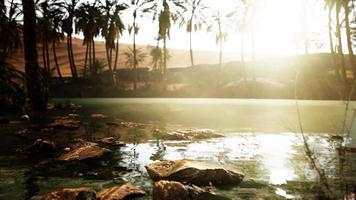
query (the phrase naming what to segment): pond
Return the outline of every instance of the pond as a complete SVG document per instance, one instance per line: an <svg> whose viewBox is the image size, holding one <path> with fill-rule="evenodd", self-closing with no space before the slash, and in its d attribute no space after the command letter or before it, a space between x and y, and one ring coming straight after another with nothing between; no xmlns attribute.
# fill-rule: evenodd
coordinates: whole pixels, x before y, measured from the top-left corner
<svg viewBox="0 0 356 200"><path fill-rule="evenodd" d="M35 198L61 187L78 187L87 186L99 190L118 183L131 182L145 189L149 195L152 185L144 166L157 160L170 159L190 159L211 162L224 166L228 166L241 171L246 175L245 179L257 180L267 184L266 188L262 189L254 187L231 188L227 190L216 190L215 192L232 199L277 198L294 198L309 197L315 195L315 190L308 188L301 192L300 188L290 188L301 183L305 185L314 183L317 175L305 155L305 144L299 126L295 100L213 99L172 99L150 98L129 98L125 99L55 99L56 103L64 104L69 101L81 107L76 111L87 130L91 130L91 138L98 132L113 136L117 130L111 130L89 117L92 113L102 113L109 117L106 122L118 120L137 123L148 124L144 130L136 129L126 130L127 137L122 139L128 144L124 147L116 150L111 162L115 163L115 168L101 167L95 168L69 176L56 173L32 173L39 169L33 166L38 164L41 159L32 158L15 152L17 139L11 136L15 126L21 126L12 123L12 127L2 127L2 139L8 141L0 150L0 199L18 199ZM331 179L335 179L337 164L337 143L333 139L341 130L344 123L345 103L340 101L299 101L301 120L308 144L317 158L319 165ZM159 138L145 137L141 132L151 132L156 129L164 130L205 129L213 130L225 137L200 140L163 140ZM356 146L355 131L351 129L350 137L345 140L349 146ZM110 170L111 176L91 176L87 175L99 173L104 170ZM356 162L355 155L347 154L350 165ZM356 103L352 102L347 116L353 116L352 108ZM346 124L350 123L353 118L347 117Z"/></svg>

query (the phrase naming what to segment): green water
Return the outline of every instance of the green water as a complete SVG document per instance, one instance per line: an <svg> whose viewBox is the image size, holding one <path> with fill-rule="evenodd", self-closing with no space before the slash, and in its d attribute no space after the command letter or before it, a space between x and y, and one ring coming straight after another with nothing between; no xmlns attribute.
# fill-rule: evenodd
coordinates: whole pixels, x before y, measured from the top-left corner
<svg viewBox="0 0 356 200"><path fill-rule="evenodd" d="M267 191L271 195L278 195L282 198L297 196L300 194L286 194L285 189L280 185L292 181L304 181L313 182L315 178L315 173L304 156L303 144L298 124L295 101L287 100L246 100L224 99L180 99L128 98L126 99L56 99L56 103L70 102L82 107L76 111L87 126L96 123L89 118L90 114L97 113L102 113L109 116L108 121L119 120L150 124L163 129L181 129L190 128L211 129L223 134L225 138L221 138L193 141L166 141L153 138L142 140L136 130L127 132L134 135L125 147L114 151L114 155L109 164L88 169L75 169L77 173L68 175L53 173L40 173L38 168L34 167L40 163L41 159L31 158L15 152L19 141L11 135L16 126L12 127L1 128L4 141L10 141L0 149L0 199L24 199L42 195L61 187L78 187L87 186L99 190L117 184L131 182L144 188L150 200L151 182L143 166L156 160L167 159L192 159L213 162L223 166L231 166L245 173L246 177L260 180L269 183L273 188L257 190L257 196ZM338 101L300 101L299 103L304 131L309 134L309 141L313 149L317 152L322 164L332 163L335 156L335 150L329 136L341 131L345 110L345 103ZM229 190L215 192L234 199L244 199L244 188L233 188ZM109 176L87 176L88 172L110 174ZM355 144L355 134L351 134L350 145ZM356 160L352 154L352 163ZM351 109L356 103L351 103ZM330 165L326 171L329 174ZM349 117L346 123L351 122ZM142 131L153 131L150 129ZM330 174L335 173L330 170Z"/></svg>

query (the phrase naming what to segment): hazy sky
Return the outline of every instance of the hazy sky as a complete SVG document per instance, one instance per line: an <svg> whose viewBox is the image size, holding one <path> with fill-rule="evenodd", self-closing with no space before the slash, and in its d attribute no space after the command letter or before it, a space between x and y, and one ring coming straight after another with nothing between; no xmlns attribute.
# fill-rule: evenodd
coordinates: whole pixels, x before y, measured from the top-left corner
<svg viewBox="0 0 356 200"><path fill-rule="evenodd" d="M255 38L255 48L257 56L288 55L303 51L302 33L303 29L303 16L306 16L308 36L313 42L310 48L310 52L317 51L316 46L327 41L327 14L321 1L311 0L307 0L307 13L304 15L303 6L304 8L303 0L257 0L258 4L256 9ZM157 34L157 22L153 23L150 18L140 20L141 27L139 35L137 37L137 42L141 44L155 44L154 38ZM197 50L206 50L213 51L219 49L215 44L214 34L203 31L194 34L193 39L193 47ZM177 25L173 25L171 33L171 40L167 42L168 47L185 49L189 49L189 36L184 27L180 29ZM219 10L224 13L229 13L236 5L237 0L202 0L211 8ZM240 34L236 32L230 32L228 40L224 45L224 51L228 51L239 52L240 46ZM132 43L132 37L125 33L121 41L127 43ZM249 52L250 40L248 36L246 36L246 52ZM319 51L328 50L327 46L322 47L318 47Z"/></svg>

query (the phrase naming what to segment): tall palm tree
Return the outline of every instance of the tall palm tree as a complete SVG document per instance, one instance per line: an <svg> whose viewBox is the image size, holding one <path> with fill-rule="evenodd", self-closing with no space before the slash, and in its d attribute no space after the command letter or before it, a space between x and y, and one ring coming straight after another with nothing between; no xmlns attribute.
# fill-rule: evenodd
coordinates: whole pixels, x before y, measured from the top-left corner
<svg viewBox="0 0 356 200"><path fill-rule="evenodd" d="M335 0L325 0L325 8L327 9L328 13L328 28L329 46L332 59L333 66L335 67L335 75L340 78L340 76L337 63L337 59L334 48L334 41L333 37L334 33L333 26L333 18L332 16L333 8L335 8Z"/></svg>
<svg viewBox="0 0 356 200"><path fill-rule="evenodd" d="M105 3L101 3L101 4L100 8L104 11L103 20L101 26L101 34L104 38L106 42L106 51L107 61L109 68L110 71L116 70L117 64L119 45L119 39L125 27L121 19L120 12L126 9L128 5L124 4L118 4L118 1L116 0L113 1L105 0ZM112 53L114 49L116 51L114 65L112 68L112 63L113 59L112 58ZM115 42L116 39L116 44Z"/></svg>
<svg viewBox="0 0 356 200"><path fill-rule="evenodd" d="M48 95L48 89L43 87L42 79L42 74L39 67L37 57L36 29L36 20L35 5L33 0L22 0L23 14L23 25L24 49L25 65L26 79L26 83L29 99L29 103L31 107L34 111L44 111L47 109Z"/></svg>
<svg viewBox="0 0 356 200"><path fill-rule="evenodd" d="M164 88L166 88L167 74L167 62L168 58L167 51L167 39L170 39L170 31L172 22L176 22L179 19L183 19L181 13L185 11L185 7L183 5L184 2L176 0L159 0L161 1L156 1L152 8L153 11L154 9L153 17L154 21L157 17L158 19L159 28L158 35L158 40L163 40L163 76Z"/></svg>
<svg viewBox="0 0 356 200"><path fill-rule="evenodd" d="M66 11L66 16L63 20L62 27L63 31L66 33L67 39L67 48L68 58L72 75L73 78L76 79L78 78L78 74L76 66L74 59L73 48L72 42L73 28L77 6L79 2L79 0L67 0L69 1L65 1L65 5L64 7Z"/></svg>
<svg viewBox="0 0 356 200"><path fill-rule="evenodd" d="M202 0L187 0L186 3L184 17L185 15L185 19L182 21L181 25L185 24L186 26L186 30L189 34L190 55L191 65L194 66L193 44L192 33L201 30L202 28L206 23L206 19L205 12L207 11L208 7L204 5L204 1Z"/></svg>
<svg viewBox="0 0 356 200"><path fill-rule="evenodd" d="M136 52L136 36L138 33L140 28L139 27L138 20L144 16L147 13L151 12L152 7L151 2L152 4L152 0L146 1L148 0L131 0L128 5L128 9L130 12L132 16L132 21L131 25L128 26L128 32L133 35L133 57L134 61L132 61L133 65L134 75L134 88L136 91L137 87L137 78L138 74L137 69L137 63L135 60L137 59Z"/></svg>
<svg viewBox="0 0 356 200"><path fill-rule="evenodd" d="M98 1L97 0L92 3L86 2L81 4L78 8L76 14L76 33L82 32L84 36L83 43L83 45L87 45L87 50L86 55L89 55L89 70L91 75L96 75L98 71L95 67L93 67L96 61L96 57L95 46L94 38L98 36L100 33L100 24L102 23L102 19L101 12L98 5ZM85 68L87 64L87 61L85 61ZM83 73L86 73L86 69L85 72Z"/></svg>
<svg viewBox="0 0 356 200"><path fill-rule="evenodd" d="M350 5L349 5L351 1L349 0L343 0L342 3L342 7L344 8L345 20L346 37L348 50L350 61L351 65L353 69L353 76L355 80L356 78L356 62L354 56L352 40L351 34L350 21Z"/></svg>
<svg viewBox="0 0 356 200"><path fill-rule="evenodd" d="M218 46L219 44L219 62L220 70L222 67L223 51L222 47L223 43L227 40L228 34L232 27L229 23L228 16L224 16L220 11L217 11L213 13L211 17L212 22L210 24L207 28L207 31L210 32L214 32L215 36L215 41Z"/></svg>
<svg viewBox="0 0 356 200"><path fill-rule="evenodd" d="M347 79L345 63L343 52L342 40L341 31L340 13L341 11L341 2L338 0L337 0L335 5L336 9L335 13L336 15L336 36L338 41L337 45L338 53L338 57L339 65L341 68L341 72L343 80L344 80L345 86L347 85Z"/></svg>
<svg viewBox="0 0 356 200"><path fill-rule="evenodd" d="M2 51L0 55L5 59L8 55L21 46L21 31L22 29L19 23L19 19L18 19L21 14L21 11L19 7L20 5L13 0L11 0L8 11L5 6L6 5L1 5L0 16L0 47L1 51Z"/></svg>

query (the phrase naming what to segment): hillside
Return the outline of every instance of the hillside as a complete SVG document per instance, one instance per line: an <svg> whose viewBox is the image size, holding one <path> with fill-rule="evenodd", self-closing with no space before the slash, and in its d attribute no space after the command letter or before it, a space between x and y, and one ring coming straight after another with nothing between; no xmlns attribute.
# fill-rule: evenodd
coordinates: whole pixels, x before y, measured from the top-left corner
<svg viewBox="0 0 356 200"><path fill-rule="evenodd" d="M174 49L170 49L170 55L172 56L168 63L168 68L177 67L183 67L190 66L190 56L188 50ZM66 40L63 40L56 48L57 52L58 60L63 76L70 76L69 64L67 55ZM73 47L75 63L79 69L78 70L80 73L84 62L85 56L85 52L86 48L82 44L82 40L77 38L73 38ZM200 51L196 51L194 55L197 64L213 64L217 63L218 59L218 52ZM17 69L23 70L24 65L23 54L22 48L13 55L10 61ZM105 47L105 43L101 41L96 41L96 56L98 59L106 61ZM119 59L119 68L127 68L124 64L126 58L123 54L131 44L120 44L119 51L120 52ZM150 56L148 56L145 62L140 67L151 67L151 60ZM138 45L138 48L141 48L149 55L150 47L143 45ZM42 52L39 44L38 53L38 61L42 64ZM232 53L224 55L229 60L233 60L234 56ZM55 64L52 55L52 51L50 47L51 63Z"/></svg>

